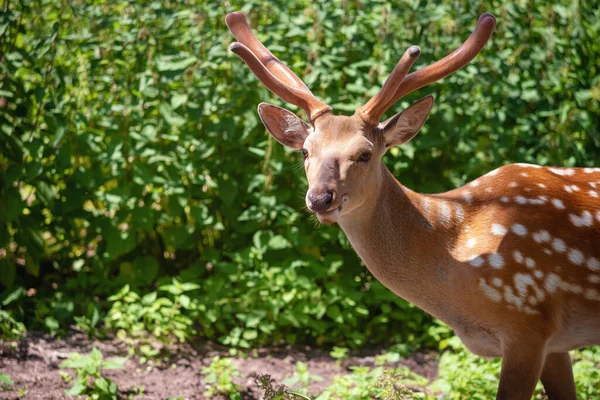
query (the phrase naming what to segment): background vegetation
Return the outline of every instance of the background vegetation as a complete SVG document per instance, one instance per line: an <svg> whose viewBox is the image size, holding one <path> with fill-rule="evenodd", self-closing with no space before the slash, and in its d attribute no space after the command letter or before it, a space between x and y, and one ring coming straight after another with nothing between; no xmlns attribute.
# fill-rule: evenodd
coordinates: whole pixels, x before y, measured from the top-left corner
<svg viewBox="0 0 600 400"><path fill-rule="evenodd" d="M316 226L303 207L304 175L297 165L302 157L273 142L258 119L255 106L263 100L282 105L227 48L233 39L224 24L226 12L244 10L260 39L338 113L350 113L377 91L403 52L412 43L423 48L416 70L446 55L470 34L481 12L492 11L499 23L491 41L473 63L454 75L408 96L389 111L394 113L426 94L434 93L437 104L418 138L385 156L387 164L400 181L419 192L445 191L508 162L531 162L545 165L596 166L600 155L600 8L596 1L518 2L484 1L257 1L104 1L4 0L0 20L0 327L4 337L21 334L27 328L62 334L73 324L95 335L105 329L130 338L147 331L166 341L199 337L242 348L285 342L357 347L388 342L410 347L445 346L450 330L389 292L371 277L337 227Z"/></svg>

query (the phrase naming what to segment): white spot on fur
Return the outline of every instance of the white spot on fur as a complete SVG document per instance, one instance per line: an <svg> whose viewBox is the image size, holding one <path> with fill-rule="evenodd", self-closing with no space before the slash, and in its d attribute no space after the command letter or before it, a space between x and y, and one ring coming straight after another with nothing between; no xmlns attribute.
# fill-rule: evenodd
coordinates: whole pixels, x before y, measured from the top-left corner
<svg viewBox="0 0 600 400"><path fill-rule="evenodd" d="M537 186L541 188L546 188L547 186L543 183L537 183Z"/></svg>
<svg viewBox="0 0 600 400"><path fill-rule="evenodd" d="M502 296L497 290L490 286L486 283L485 279L481 278L479 280L479 286L485 295L491 300L495 302L499 302L502 300Z"/></svg>
<svg viewBox="0 0 600 400"><path fill-rule="evenodd" d="M466 245L467 248L472 248L476 245L477 241L477 239L475 238L471 238L467 240Z"/></svg>
<svg viewBox="0 0 600 400"><path fill-rule="evenodd" d="M557 238L553 240L552 245L553 249L558 252L560 253L564 253L566 250L566 245L564 241L560 239Z"/></svg>
<svg viewBox="0 0 600 400"><path fill-rule="evenodd" d="M503 236L507 233L507 229L503 226L499 224L492 224L491 227L491 233L496 236Z"/></svg>
<svg viewBox="0 0 600 400"><path fill-rule="evenodd" d="M538 198L533 199L529 199L529 203L535 205L541 205L546 203L547 201L547 197L542 195L543 196L538 196Z"/></svg>
<svg viewBox="0 0 600 400"><path fill-rule="evenodd" d="M501 287L503 284L503 283L502 279L498 277L494 277L492 281L492 284L497 287Z"/></svg>
<svg viewBox="0 0 600 400"><path fill-rule="evenodd" d="M568 193L572 193L573 191L572 187L568 185L565 185L564 188L564 190L568 192Z"/></svg>
<svg viewBox="0 0 600 400"><path fill-rule="evenodd" d="M552 199L551 201L555 208L560 209L565 209L564 203L559 199Z"/></svg>
<svg viewBox="0 0 600 400"><path fill-rule="evenodd" d="M582 265L585 259L585 258L582 252L576 249L571 249L568 254L568 257L569 261L576 265Z"/></svg>
<svg viewBox="0 0 600 400"><path fill-rule="evenodd" d="M509 188L513 188L518 186L519 185L515 182L511 182L508 186Z"/></svg>
<svg viewBox="0 0 600 400"><path fill-rule="evenodd" d="M527 234L527 229L521 224L513 224L511 228L512 232L517 235L519 236L523 236Z"/></svg>
<svg viewBox="0 0 600 400"><path fill-rule="evenodd" d="M593 288L589 289L587 289L584 294L584 297L589 300L595 300L600 301L600 295L597 289Z"/></svg>
<svg viewBox="0 0 600 400"><path fill-rule="evenodd" d="M480 184L478 180L477 179L473 181L469 184L472 187L476 187L480 185L478 184Z"/></svg>
<svg viewBox="0 0 600 400"><path fill-rule="evenodd" d="M520 251L516 250L513 253L513 257L516 262L520 264L522 264L524 260L523 254Z"/></svg>
<svg viewBox="0 0 600 400"><path fill-rule="evenodd" d="M550 171L558 175L565 176L570 176L574 175L575 171L574 169L569 169L571 168L566 169L562 168L548 168Z"/></svg>
<svg viewBox="0 0 600 400"><path fill-rule="evenodd" d="M496 169L491 171L486 174L488 176L496 176L494 175L498 174L499 170L499 168Z"/></svg>
<svg viewBox="0 0 600 400"><path fill-rule="evenodd" d="M582 293L583 289L580 285L563 281L561 281L560 286L562 290L578 294Z"/></svg>
<svg viewBox="0 0 600 400"><path fill-rule="evenodd" d="M550 249L546 248L543 250L544 253L548 255L552 255L552 251Z"/></svg>
<svg viewBox="0 0 600 400"><path fill-rule="evenodd" d="M523 300L516 296L515 295L511 287L507 285L508 286L504 286L504 297L505 301L511 304L514 304L519 310L522 308L523 304Z"/></svg>
<svg viewBox="0 0 600 400"><path fill-rule="evenodd" d="M489 264L494 268L499 269L503 267L504 265L504 260L501 254L497 253L493 253L489 255L488 260Z"/></svg>
<svg viewBox="0 0 600 400"><path fill-rule="evenodd" d="M596 219L599 223L600 221L600 212L599 210L596 214Z"/></svg>
<svg viewBox="0 0 600 400"><path fill-rule="evenodd" d="M597 197L595 198L599 197L598 193L596 191L592 190L591 189L588 193L593 197Z"/></svg>
<svg viewBox="0 0 600 400"><path fill-rule="evenodd" d="M544 230L542 230L538 232L533 234L533 239L538 243L542 243L549 242L551 238L551 237L548 231Z"/></svg>
<svg viewBox="0 0 600 400"><path fill-rule="evenodd" d="M508 203L509 202L509 198L507 196L503 196L499 199L504 203Z"/></svg>
<svg viewBox="0 0 600 400"><path fill-rule="evenodd" d="M600 283L600 275L589 275L587 278L590 283L594 283L595 284Z"/></svg>
<svg viewBox="0 0 600 400"><path fill-rule="evenodd" d="M424 214L429 215L431 208L431 202L430 198L426 197L423 197L422 200L422 206Z"/></svg>
<svg viewBox="0 0 600 400"><path fill-rule="evenodd" d="M441 201L440 206L440 219L442 224L446 224L450 221L451 217L451 212L450 208L447 203Z"/></svg>
<svg viewBox="0 0 600 400"><path fill-rule="evenodd" d="M589 269L596 272L600 271L600 261L597 259L593 257L592 257L588 259L586 264Z"/></svg>
<svg viewBox="0 0 600 400"><path fill-rule="evenodd" d="M515 163L515 165L517 165L521 167L528 168L535 168L537 169L542 168L541 166L533 164L525 163Z"/></svg>
<svg viewBox="0 0 600 400"><path fill-rule="evenodd" d="M533 315L538 314L539 314L539 312L535 310L528 306L524 306L523 309L523 311L527 314Z"/></svg>
<svg viewBox="0 0 600 400"><path fill-rule="evenodd" d="M472 200L472 196L471 196L470 192L466 191L463 195L463 197L467 203L467 204L471 204Z"/></svg>
<svg viewBox="0 0 600 400"><path fill-rule="evenodd" d="M523 298L527 293L527 287L530 285L534 285L534 283L533 279L531 275L520 273L516 273L514 276L515 288Z"/></svg>
<svg viewBox="0 0 600 400"><path fill-rule="evenodd" d="M544 273L540 270L535 270L534 272L534 276L539 279L542 279L544 275Z"/></svg>
<svg viewBox="0 0 600 400"><path fill-rule="evenodd" d="M525 263L527 267L531 269L534 268L535 268L536 264L534 260L533 259L528 257L528 258L525 259Z"/></svg>
<svg viewBox="0 0 600 400"><path fill-rule="evenodd" d="M561 282L561 280L559 276L553 273L549 273L551 274L548 274L545 281L544 286L547 292L551 293L555 293Z"/></svg>
<svg viewBox="0 0 600 400"><path fill-rule="evenodd" d="M484 260L482 257L478 256L476 256L469 261L470 264L475 267L479 267L483 265L484 261Z"/></svg>
<svg viewBox="0 0 600 400"><path fill-rule="evenodd" d="M517 203L521 204L525 204L527 203L527 199L524 197L519 195L514 198Z"/></svg>
<svg viewBox="0 0 600 400"><path fill-rule="evenodd" d="M459 204L456 204L455 207L455 216L458 221L461 222L464 220L464 211L463 207Z"/></svg>
<svg viewBox="0 0 600 400"><path fill-rule="evenodd" d="M588 211L583 211L580 217L575 214L569 214L569 218L572 223L577 227L588 226L592 226L593 220L592 214Z"/></svg>
<svg viewBox="0 0 600 400"><path fill-rule="evenodd" d="M492 189L491 187L487 187L485 190L486 193L492 193Z"/></svg>
<svg viewBox="0 0 600 400"><path fill-rule="evenodd" d="M520 175L524 177L528 177L529 176L528 173L524 172L520 173Z"/></svg>

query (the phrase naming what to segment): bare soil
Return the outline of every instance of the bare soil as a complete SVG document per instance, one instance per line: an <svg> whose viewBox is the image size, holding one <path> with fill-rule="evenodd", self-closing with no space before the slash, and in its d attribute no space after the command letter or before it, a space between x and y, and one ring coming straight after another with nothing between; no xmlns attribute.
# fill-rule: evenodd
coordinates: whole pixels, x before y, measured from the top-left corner
<svg viewBox="0 0 600 400"><path fill-rule="evenodd" d="M96 346L106 358L127 356L130 345L113 338L100 340L92 339L81 333L73 333L64 338L56 339L45 334L30 333L19 344L16 350L8 350L8 346L0 346L0 371L10 376L15 384L13 391L0 391L0 399L71 399L65 392L72 384L65 383L59 372L59 364L73 352L87 354ZM151 399L183 398L188 399L204 399L205 384L200 372L203 367L208 366L214 356L231 357L227 349L210 343L184 344L169 347L168 352L159 362L141 364L138 357L128 359L125 370L107 370L102 374L117 383L122 398ZM294 375L296 361L307 363L310 374L321 376L323 381L311 383L310 392L315 395L331 384L334 376L349 373L349 366L373 366L376 354L382 353L381 349L365 350L340 363L323 350L288 346L265 348L250 351L246 354L234 357L234 362L242 376L233 380L243 388L243 399L262 399L262 392L255 386L253 376L257 374L270 374L277 384ZM395 366L403 365L431 380L437 378L437 355L433 353L415 353L408 358L400 360Z"/></svg>

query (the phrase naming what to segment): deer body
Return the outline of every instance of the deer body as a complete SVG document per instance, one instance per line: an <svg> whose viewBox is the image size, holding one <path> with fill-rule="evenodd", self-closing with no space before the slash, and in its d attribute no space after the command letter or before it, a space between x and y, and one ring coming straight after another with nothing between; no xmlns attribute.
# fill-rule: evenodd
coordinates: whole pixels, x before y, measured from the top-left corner
<svg viewBox="0 0 600 400"><path fill-rule="evenodd" d="M309 188L305 202L322 223L338 223L360 257L375 277L396 294L448 324L472 352L484 356L500 356L503 360L497 399L530 399L539 378L542 382L550 399L577 399L568 350L600 342L600 168L549 168L526 164L512 164L497 169L460 188L441 194L431 195L419 194L401 185L383 164L382 157L391 146L404 144L416 135L433 106L433 97L427 96L384 122L379 121L384 112L402 96L452 73L468 63L483 47L495 28L495 18L490 14L482 14L474 32L465 43L450 55L429 66L407 74L421 52L415 45L406 51L379 92L352 116L335 116L331 108L316 98L298 77L266 49L252 34L242 13L231 13L225 20L239 42L230 46L268 88L283 99L304 109L310 118L308 124L286 109L263 103L258 106L259 114L268 131L282 144L302 151Z"/></svg>

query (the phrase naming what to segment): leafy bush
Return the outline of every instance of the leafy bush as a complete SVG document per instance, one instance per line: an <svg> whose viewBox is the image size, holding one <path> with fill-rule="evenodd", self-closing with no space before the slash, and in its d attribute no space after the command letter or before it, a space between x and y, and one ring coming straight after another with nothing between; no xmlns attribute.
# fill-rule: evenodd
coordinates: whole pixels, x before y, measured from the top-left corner
<svg viewBox="0 0 600 400"><path fill-rule="evenodd" d="M581 398L589 399L600 398L600 387L597 382L600 382L600 346L595 346L593 347L585 348L573 352L574 358L573 369L578 395Z"/></svg>
<svg viewBox="0 0 600 400"><path fill-rule="evenodd" d="M172 284L161 286L158 291L167 292L170 296L158 296L158 292L150 292L142 297L135 292L131 291L128 285L124 286L121 291L108 299L113 305L108 312L105 320L108 328L120 329L132 337L144 337L148 332L161 341L169 343L176 338L182 343L195 332L192 327L193 321L180 311L190 307L191 302L185 292L197 289L199 285L188 283L182 284L175 280Z"/></svg>
<svg viewBox="0 0 600 400"><path fill-rule="evenodd" d="M467 37L481 11L490 10L498 16L498 28L481 55L465 69L403 100L389 112L395 112L424 94L434 93L438 103L422 132L412 143L390 152L385 161L399 179L413 189L428 192L450 189L503 163L521 161L546 164L592 166L599 158L600 75L598 71L600 9L589 2L418 2L393 6L387 1L206 1L87 2L78 1L27 0L4 3L0 20L0 282L4 288L35 288L38 293L9 304L8 311L29 326L60 334L79 316L78 323L91 333L111 304L105 300L127 284L141 298L121 306L131 308L176 277L179 282L198 283L198 291L189 295L192 310L165 303L160 307L180 314L160 318L199 318L198 334L232 346L246 347L283 341L356 346L387 341L434 346L441 333L429 317L392 294L369 275L336 227L317 227L303 210L304 173L293 166L301 157L277 144L265 131L254 109L264 99L280 104L226 47L233 39L223 23L225 13L241 9L247 13L260 38L306 80L308 86L338 112L349 113L377 90L409 44L419 44L423 50L417 69L445 55ZM153 330L157 326L151 317L128 321L129 327ZM181 320L180 337L190 334L188 320ZM88 304L98 307L97 319ZM106 323L116 326L110 315Z"/></svg>

